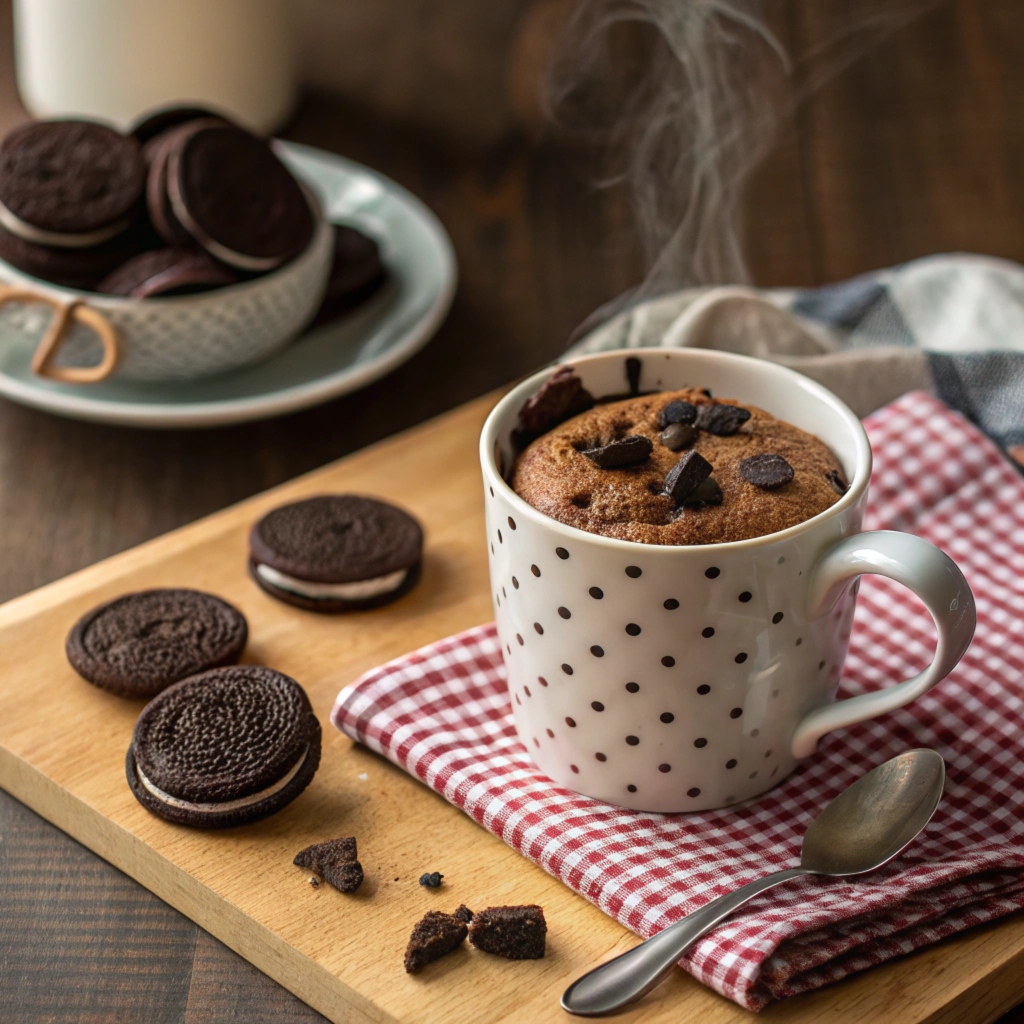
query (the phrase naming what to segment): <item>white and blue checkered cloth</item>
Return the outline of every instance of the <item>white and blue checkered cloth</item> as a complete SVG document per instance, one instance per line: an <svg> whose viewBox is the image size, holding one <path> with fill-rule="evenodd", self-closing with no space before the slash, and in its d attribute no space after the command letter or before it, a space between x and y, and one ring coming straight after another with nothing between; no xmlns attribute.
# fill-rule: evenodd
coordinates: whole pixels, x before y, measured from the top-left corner
<svg viewBox="0 0 1024 1024"><path fill-rule="evenodd" d="M927 390L970 419L1006 450L1024 445L1024 266L974 254L935 255L824 287L809 289L758 289L734 286L688 289L646 301L620 312L573 347L572 354L612 349L652 346L692 346L740 352L781 362L825 384L863 417L910 390Z"/></svg>

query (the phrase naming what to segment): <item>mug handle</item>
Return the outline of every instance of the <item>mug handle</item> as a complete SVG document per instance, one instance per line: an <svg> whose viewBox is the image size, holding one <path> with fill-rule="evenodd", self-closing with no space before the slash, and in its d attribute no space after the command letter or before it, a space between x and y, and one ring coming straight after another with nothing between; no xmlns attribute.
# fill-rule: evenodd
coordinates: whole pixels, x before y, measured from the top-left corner
<svg viewBox="0 0 1024 1024"><path fill-rule="evenodd" d="M854 535L836 544L819 559L809 576L808 615L817 618L831 608L850 579L869 572L893 579L912 590L925 603L939 635L932 663L915 677L881 690L831 702L808 712L797 726L791 741L792 756L805 759L815 751L819 739L826 733L895 710L918 698L952 671L969 646L975 630L976 610L973 593L961 571L945 553L917 536L893 531L878 531Z"/></svg>
<svg viewBox="0 0 1024 1024"><path fill-rule="evenodd" d="M102 381L112 374L119 360L119 339L117 330L100 312L81 302L63 303L48 295L28 289L9 286L0 286L0 306L10 302L42 302L54 309L54 315L33 355L30 368L37 376L66 382L87 384ZM94 366L70 367L56 365L54 359L70 327L77 321L92 329L101 342L103 352L100 362Z"/></svg>

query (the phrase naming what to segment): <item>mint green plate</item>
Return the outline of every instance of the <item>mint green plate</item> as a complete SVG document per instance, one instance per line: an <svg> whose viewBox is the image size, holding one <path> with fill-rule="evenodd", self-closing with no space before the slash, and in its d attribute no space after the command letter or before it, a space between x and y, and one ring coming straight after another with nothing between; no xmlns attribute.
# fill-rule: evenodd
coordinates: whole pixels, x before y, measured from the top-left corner
<svg viewBox="0 0 1024 1024"><path fill-rule="evenodd" d="M315 186L328 219L352 224L378 240L388 272L388 283L369 301L354 312L296 340L281 353L262 362L228 374L188 382L157 383L110 380L91 385L71 385L40 379L29 370L30 348L0 336L0 395L17 402L69 418L151 428L188 428L234 423L271 417L308 407L357 389L386 374L424 346L441 323L451 303L458 275L450 239L433 213L413 195L380 174L340 156L293 143L280 143L280 152L299 177Z"/></svg>

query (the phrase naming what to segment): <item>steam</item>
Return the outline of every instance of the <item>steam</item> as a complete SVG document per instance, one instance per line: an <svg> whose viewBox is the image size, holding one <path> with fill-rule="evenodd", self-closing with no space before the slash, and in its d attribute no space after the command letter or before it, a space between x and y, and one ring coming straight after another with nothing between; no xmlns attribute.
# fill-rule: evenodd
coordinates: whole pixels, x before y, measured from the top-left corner
<svg viewBox="0 0 1024 1024"><path fill-rule="evenodd" d="M828 26L795 58L788 55L769 19L796 10L797 4L762 0L579 0L549 80L548 111L560 127L604 144L611 166L599 184L625 186L648 271L641 285L591 317L587 327L625 305L684 286L719 283L745 283L750 279L741 241L744 192L751 175L775 145L779 127L799 103L885 37L935 5L938 0L847 0L837 5L813 5Z"/></svg>

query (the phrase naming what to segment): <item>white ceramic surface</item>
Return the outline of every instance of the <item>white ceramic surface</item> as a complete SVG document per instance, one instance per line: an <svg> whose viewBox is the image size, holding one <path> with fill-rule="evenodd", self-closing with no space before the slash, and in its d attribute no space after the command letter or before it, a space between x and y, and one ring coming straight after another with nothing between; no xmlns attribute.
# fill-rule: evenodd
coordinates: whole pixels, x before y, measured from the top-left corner
<svg viewBox="0 0 1024 1024"><path fill-rule="evenodd" d="M330 225L322 218L307 249L281 268L241 283L187 296L135 299L105 295L62 287L34 278L0 259L0 282L45 296L56 305L82 304L100 313L117 330L119 357L113 376L119 380L160 382L197 379L235 370L267 358L287 346L312 319L322 302L333 255L333 239ZM37 344L52 317L52 309L44 303L9 303L0 306L0 335L25 334L27 344ZM60 348L59 363L70 366L88 366L97 362L99 339L83 324L70 329Z"/></svg>
<svg viewBox="0 0 1024 1024"><path fill-rule="evenodd" d="M125 129L143 112L170 104L197 103L224 111L258 131L269 134L283 122L293 109L298 94L297 21L300 15L293 0L181 0L16 0L14 6L15 60L19 92L27 108L37 117L84 116L110 121Z"/></svg>
<svg viewBox="0 0 1024 1024"><path fill-rule="evenodd" d="M514 457L511 437L520 407L552 372L550 368L526 380L499 402L484 426L481 442L491 579L497 626L505 654L512 707L520 737L539 767L558 783L589 796L645 811L678 812L726 806L752 797L780 783L826 732L895 709L918 696L948 674L968 647L976 621L972 593L949 557L917 537L889 532L860 533L871 470L870 446L857 417L832 394L803 376L764 361L711 351L650 349L600 354L571 360L586 388L597 396L625 391L625 356L642 358L641 390L669 390L696 385L762 408L820 437L838 457L852 486L832 508L796 527L753 540L701 546L649 546L590 534L549 519L518 498L501 476ZM845 701L834 701L850 634L859 575L867 571L892 577L918 592L937 624L939 640L933 664L912 680Z"/></svg>
<svg viewBox="0 0 1024 1024"><path fill-rule="evenodd" d="M124 425L160 428L213 426L275 416L323 402L371 383L412 356L429 340L449 309L456 283L456 264L450 240L432 212L403 188L376 172L339 156L292 143L279 143L281 155L297 174L317 191L327 220L348 222L373 236L381 246L389 277L383 289L359 309L294 341L280 353L252 366L200 380L160 383L112 379L86 387L39 379L29 369L35 340L5 329L0 318L0 395L23 404L68 417Z"/></svg>

